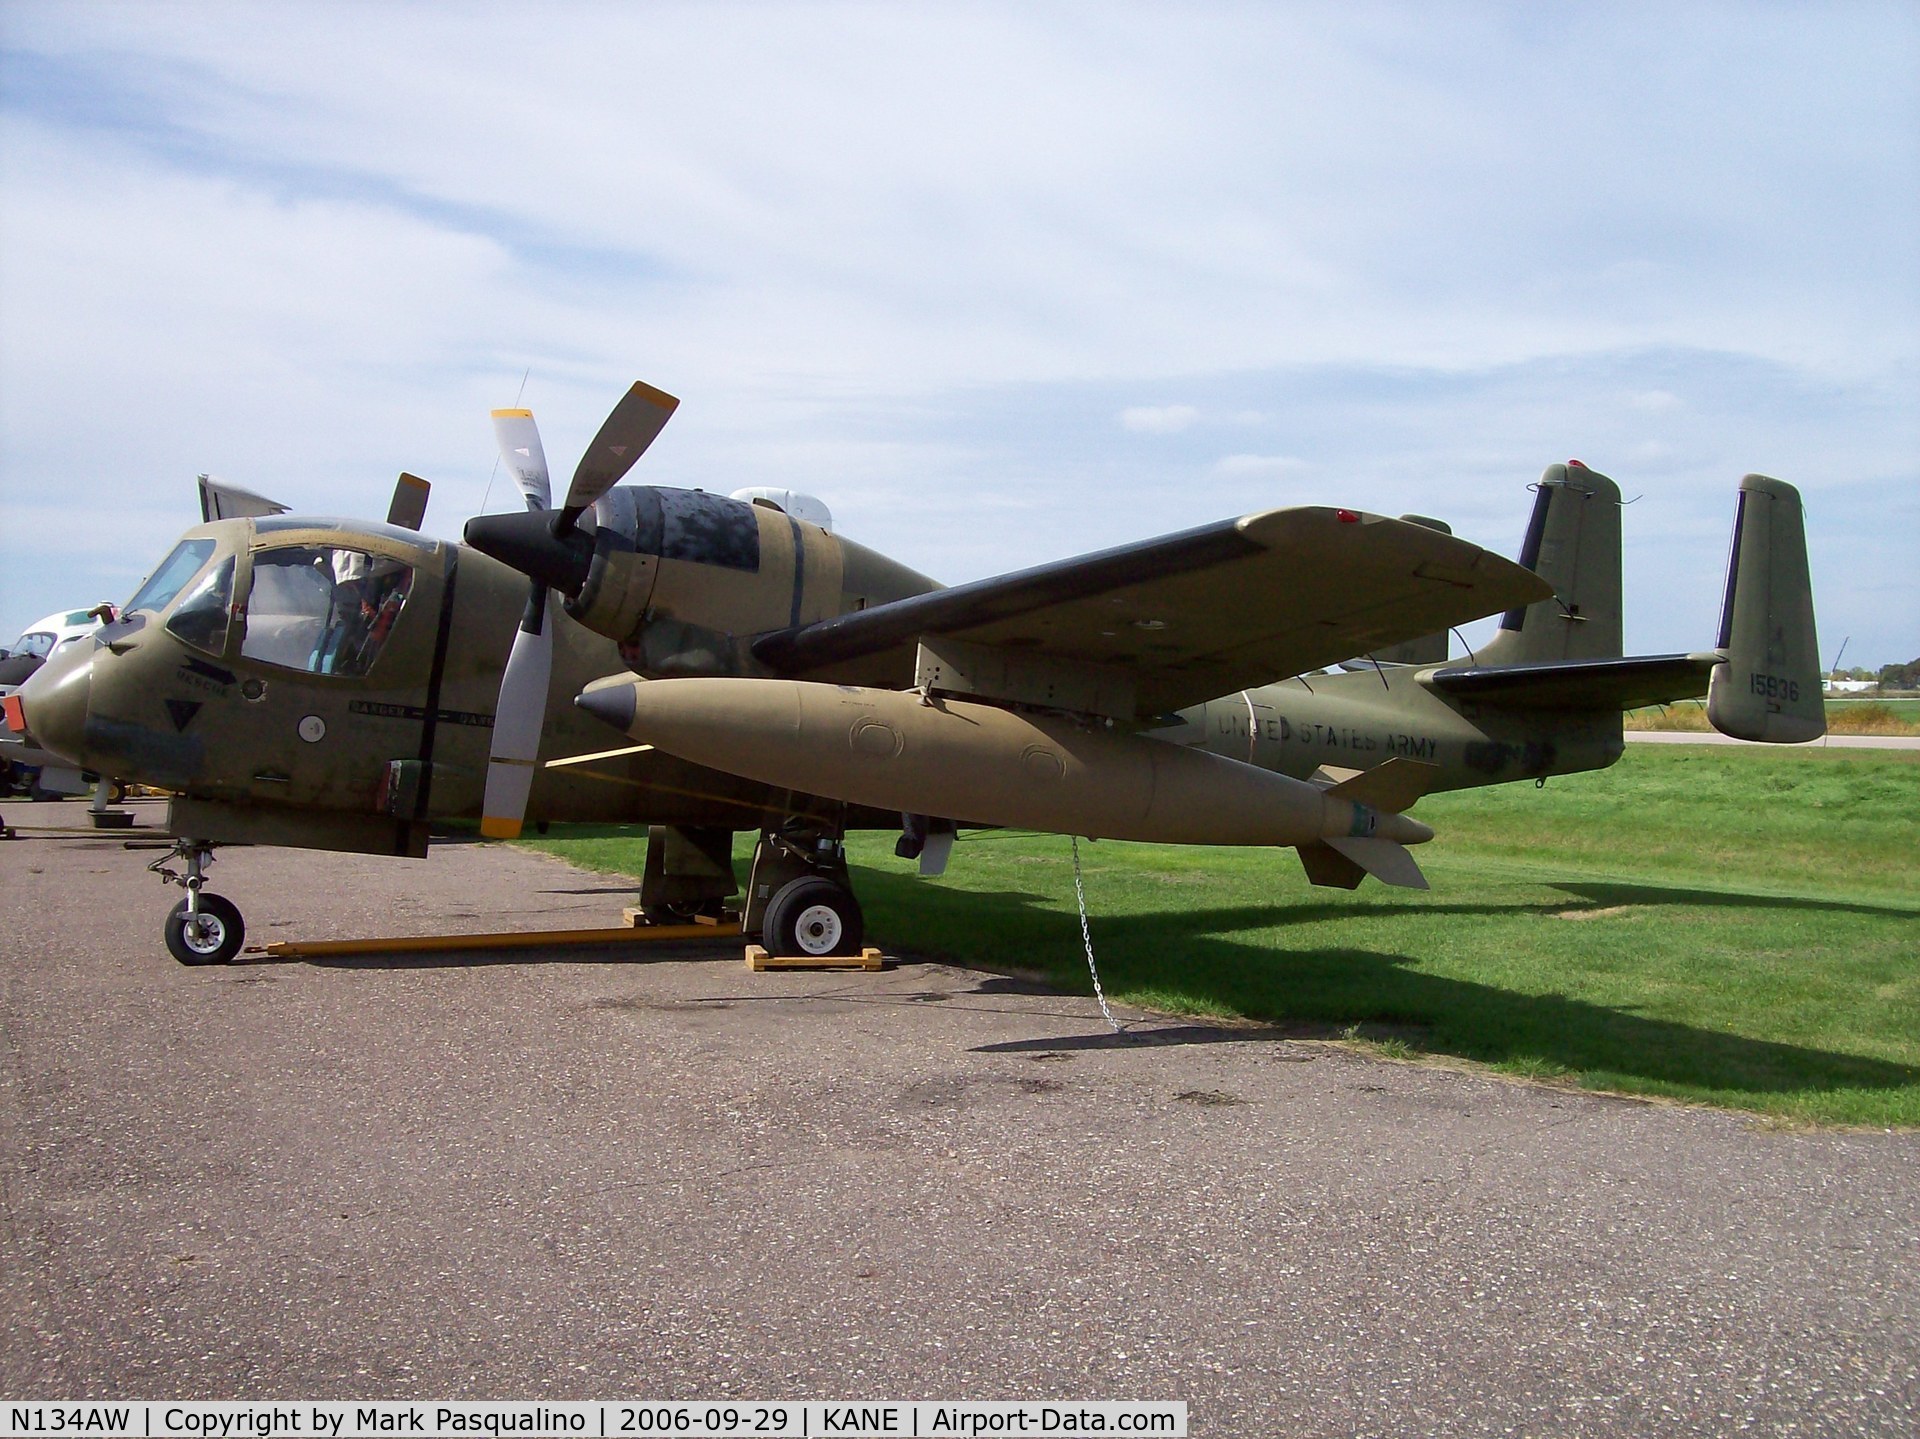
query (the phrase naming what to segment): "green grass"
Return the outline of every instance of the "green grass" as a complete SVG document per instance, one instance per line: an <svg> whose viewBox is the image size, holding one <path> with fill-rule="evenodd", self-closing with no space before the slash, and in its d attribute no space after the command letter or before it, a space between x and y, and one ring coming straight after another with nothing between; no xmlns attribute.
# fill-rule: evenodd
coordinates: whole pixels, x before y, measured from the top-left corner
<svg viewBox="0 0 1920 1439"><path fill-rule="evenodd" d="M1851 706L1884 706L1906 723L1920 723L1920 699L1863 695L1859 696L1829 696L1823 701L1830 716Z"/></svg>
<svg viewBox="0 0 1920 1439"><path fill-rule="evenodd" d="M1920 699L1865 695L1846 697L1827 696L1823 702L1829 733L1896 735L1920 733ZM1626 714L1625 727L1632 730L1705 732L1711 728L1703 701L1691 699L1637 709Z"/></svg>
<svg viewBox="0 0 1920 1439"><path fill-rule="evenodd" d="M1920 753L1766 750L1637 747L1606 773L1431 797L1417 811L1441 836L1418 852L1434 888L1423 894L1368 883L1354 892L1310 888L1290 852L1081 843L1082 866L1103 984L1117 1000L1178 1014L1240 1017L1356 1036L1395 1057L1420 1054L1477 1062L1532 1079L1728 1106L1819 1123L1920 1126ZM990 831L963 837L943 880L921 880L891 854L892 835L855 835L848 845L872 938L899 952L1041 973L1066 989L1090 992L1074 900L1068 839ZM596 868L638 874L643 843L592 832L563 837L559 829L538 846Z"/></svg>

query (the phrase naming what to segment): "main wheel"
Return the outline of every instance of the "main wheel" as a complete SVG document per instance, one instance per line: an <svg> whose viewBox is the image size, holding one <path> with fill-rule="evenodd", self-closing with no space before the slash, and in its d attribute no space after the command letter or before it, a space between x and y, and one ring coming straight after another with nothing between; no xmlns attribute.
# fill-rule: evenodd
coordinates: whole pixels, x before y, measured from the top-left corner
<svg viewBox="0 0 1920 1439"><path fill-rule="evenodd" d="M231 902L218 894L202 893L199 897L198 926L190 929L186 899L179 901L166 918L164 932L167 949L182 965L198 966L230 963L239 952L244 940L244 923L238 908Z"/></svg>
<svg viewBox="0 0 1920 1439"><path fill-rule="evenodd" d="M821 875L805 875L790 881L773 896L765 911L761 940L771 955L859 956L864 934L863 915L855 897L849 889Z"/></svg>

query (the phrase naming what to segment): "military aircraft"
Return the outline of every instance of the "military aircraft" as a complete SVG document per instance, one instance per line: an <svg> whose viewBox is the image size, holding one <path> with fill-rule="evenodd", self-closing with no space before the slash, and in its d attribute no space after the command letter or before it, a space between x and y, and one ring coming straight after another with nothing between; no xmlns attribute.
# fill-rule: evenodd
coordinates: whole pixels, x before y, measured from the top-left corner
<svg viewBox="0 0 1920 1439"><path fill-rule="evenodd" d="M864 936L841 845L849 828L901 829L900 853L939 873L959 826L1017 826L1112 838L1294 846L1315 884L1426 884L1408 850L1433 832L1403 813L1426 791L1597 768L1619 755L1621 709L1708 688L1715 723L1751 738L1811 738L1821 722L1797 494L1775 480L1745 480L1720 647L1697 655L1619 658L1617 489L1583 466L1548 471L1519 565L1421 522L1323 506L1269 511L949 589L835 532L823 505L782 491L708 492L620 483L678 402L636 383L593 440L557 510L531 414L496 411L495 430L528 509L469 521L464 545L421 537L424 483L403 475L388 525L259 513L192 528L89 651L42 670L8 706L8 723L64 754L174 792L168 818L186 896L167 918L168 949L187 964L230 960L245 929L236 906L202 887L215 844L263 843L424 856L431 822L475 815L494 837L549 819L641 820L653 826L640 898L649 915L673 918L733 896L732 834L758 830L742 922L778 953L850 954ZM1359 673L1315 674L1346 657L1395 652L1502 610L1502 636L1466 665L1369 663ZM636 742L611 748L608 721Z"/></svg>

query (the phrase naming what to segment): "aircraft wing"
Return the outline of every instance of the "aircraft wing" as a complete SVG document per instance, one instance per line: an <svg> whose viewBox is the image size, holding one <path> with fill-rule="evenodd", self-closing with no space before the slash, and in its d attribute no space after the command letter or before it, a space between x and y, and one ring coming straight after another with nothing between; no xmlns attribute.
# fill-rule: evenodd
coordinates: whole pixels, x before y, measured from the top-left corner
<svg viewBox="0 0 1920 1439"><path fill-rule="evenodd" d="M753 646L757 658L785 676L898 687L911 683L917 643L941 636L1028 659L1053 659L1125 674L1134 687L1134 712L1156 716L1254 684L1268 683L1548 596L1551 588L1532 572L1477 546L1419 525L1348 510L1302 507L1270 511L910 598L763 636Z"/></svg>
<svg viewBox="0 0 1920 1439"><path fill-rule="evenodd" d="M1705 694L1712 669L1725 658L1716 652L1442 669L1420 675L1419 682L1450 697L1521 709L1583 710L1625 710Z"/></svg>

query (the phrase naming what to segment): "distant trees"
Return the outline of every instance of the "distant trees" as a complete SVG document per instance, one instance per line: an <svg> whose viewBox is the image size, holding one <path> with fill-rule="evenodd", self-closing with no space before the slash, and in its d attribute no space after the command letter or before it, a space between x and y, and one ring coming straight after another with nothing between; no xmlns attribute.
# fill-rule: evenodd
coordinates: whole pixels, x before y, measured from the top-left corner
<svg viewBox="0 0 1920 1439"><path fill-rule="evenodd" d="M1905 664L1891 664L1882 668L1879 674L1879 681L1882 689L1913 689L1920 688L1920 657Z"/></svg>

